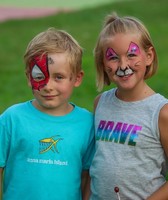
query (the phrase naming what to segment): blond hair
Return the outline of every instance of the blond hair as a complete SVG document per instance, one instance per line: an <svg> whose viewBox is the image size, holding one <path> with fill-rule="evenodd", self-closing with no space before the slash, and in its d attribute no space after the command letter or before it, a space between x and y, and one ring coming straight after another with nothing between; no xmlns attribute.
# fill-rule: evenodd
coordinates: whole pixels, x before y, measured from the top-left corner
<svg viewBox="0 0 168 200"><path fill-rule="evenodd" d="M54 28L50 28L45 31L40 33L33 38L28 45L26 51L24 55L24 60L26 65L26 69L28 69L30 63L35 56L39 56L44 54L53 53L62 53L66 52L68 56L68 60L72 70L72 73L76 75L77 73L81 71L82 65L82 57L83 51L79 44L78 43L71 35L66 32L62 30L58 30Z"/></svg>
<svg viewBox="0 0 168 200"><path fill-rule="evenodd" d="M151 47L153 47L154 54L154 58L153 61L150 66L147 66L145 75L144 79L147 79L154 75L157 69L158 65L158 61L156 51L149 33L145 26L141 21L134 17L128 16L122 17L118 17L116 13L111 13L113 14L109 15L105 18L105 22L102 31L101 31L96 44L94 51L95 63L96 67L97 79L97 88L99 92L103 89L104 85L110 85L111 83L110 79L109 78L104 69L103 56L103 47L105 42L106 42L112 37L116 34L121 33L135 33L135 32L139 34L140 43L143 49L146 51Z"/></svg>

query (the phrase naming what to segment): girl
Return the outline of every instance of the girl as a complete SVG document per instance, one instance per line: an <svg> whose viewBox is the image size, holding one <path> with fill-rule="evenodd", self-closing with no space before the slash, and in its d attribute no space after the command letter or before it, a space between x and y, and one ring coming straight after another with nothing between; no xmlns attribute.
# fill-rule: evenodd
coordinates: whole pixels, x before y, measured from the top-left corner
<svg viewBox="0 0 168 200"><path fill-rule="evenodd" d="M126 17L120 18L115 13L107 17L104 27L99 36L95 51L95 59L97 74L97 83L98 89L100 92L104 85L109 85L112 81L117 87L107 91L98 96L95 101L95 120L96 142L96 151L90 171L91 179L91 200L113 200L117 199L126 200L168 200L168 184L165 179L165 175L168 168L168 100L164 97L157 93L148 86L145 80L153 76L157 69L157 55L149 33L141 21L133 17Z"/></svg>

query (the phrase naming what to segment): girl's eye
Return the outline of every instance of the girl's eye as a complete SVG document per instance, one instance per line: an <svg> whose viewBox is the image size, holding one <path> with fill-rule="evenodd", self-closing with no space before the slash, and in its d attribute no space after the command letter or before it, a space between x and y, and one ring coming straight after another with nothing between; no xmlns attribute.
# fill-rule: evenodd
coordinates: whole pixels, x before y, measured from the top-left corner
<svg viewBox="0 0 168 200"><path fill-rule="evenodd" d="M113 60L114 61L119 59L118 56L112 56L108 59L111 60Z"/></svg>
<svg viewBox="0 0 168 200"><path fill-rule="evenodd" d="M138 56L134 53L129 53L127 56L130 58Z"/></svg>
<svg viewBox="0 0 168 200"><path fill-rule="evenodd" d="M114 50L112 48L108 48L106 51L106 59L109 60L114 60L112 61L118 60L118 57Z"/></svg>

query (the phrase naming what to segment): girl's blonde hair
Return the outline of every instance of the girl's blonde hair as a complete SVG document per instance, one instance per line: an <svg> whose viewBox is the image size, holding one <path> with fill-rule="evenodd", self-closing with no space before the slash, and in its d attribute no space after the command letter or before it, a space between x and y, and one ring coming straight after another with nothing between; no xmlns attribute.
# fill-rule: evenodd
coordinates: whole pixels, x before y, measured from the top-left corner
<svg viewBox="0 0 168 200"><path fill-rule="evenodd" d="M69 63L71 67L72 71L72 73L76 75L77 73L81 71L82 65L82 57L83 51L79 44L78 43L71 35L66 32L62 30L58 30L54 28L50 28L45 31L40 33L32 39L28 45L24 56L24 60L26 65L26 70L28 70L30 63L34 57L50 53L62 53L66 52L68 56Z"/></svg>
<svg viewBox="0 0 168 200"><path fill-rule="evenodd" d="M104 54L103 53L103 49L105 42L116 34L121 33L135 33L135 32L139 34L140 43L142 47L146 51L151 47L153 47L154 54L154 58L152 64L146 68L146 73L144 79L147 79L154 75L157 69L158 65L158 61L156 51L149 33L145 26L144 25L141 21L134 17L127 16L123 17L118 17L116 13L112 13L112 14L107 16L102 30L99 35L97 43L94 50L95 63L96 67L97 77L97 88L99 92L103 89L104 85L110 85L111 82L108 77L104 69L105 69L103 61Z"/></svg>

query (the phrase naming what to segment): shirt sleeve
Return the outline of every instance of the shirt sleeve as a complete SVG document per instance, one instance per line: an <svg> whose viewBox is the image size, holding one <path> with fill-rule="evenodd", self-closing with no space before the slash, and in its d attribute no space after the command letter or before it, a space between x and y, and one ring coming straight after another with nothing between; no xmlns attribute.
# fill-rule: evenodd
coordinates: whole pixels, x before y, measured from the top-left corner
<svg viewBox="0 0 168 200"><path fill-rule="evenodd" d="M8 134L6 121L7 121L5 117L1 115L0 118L0 167L3 167L1 168L5 167L8 153L9 149L9 134Z"/></svg>
<svg viewBox="0 0 168 200"><path fill-rule="evenodd" d="M95 143L94 128L92 124L90 131L89 138L88 136L88 141L85 153L83 159L83 170L86 170L90 168L92 161L95 151Z"/></svg>

